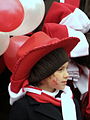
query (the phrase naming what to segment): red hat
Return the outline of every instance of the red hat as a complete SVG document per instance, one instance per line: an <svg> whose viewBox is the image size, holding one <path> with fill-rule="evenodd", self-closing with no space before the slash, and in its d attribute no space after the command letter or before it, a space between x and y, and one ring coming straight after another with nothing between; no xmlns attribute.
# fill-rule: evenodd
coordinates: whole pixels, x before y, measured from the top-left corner
<svg viewBox="0 0 90 120"><path fill-rule="evenodd" d="M62 3L54 2L48 12L45 18L44 24L45 23L56 23L66 25L69 27L71 27L73 29L80 31L84 33L88 32L90 28L90 21L86 14L78 8L77 8L74 6L66 3Z"/></svg>
<svg viewBox="0 0 90 120"><path fill-rule="evenodd" d="M63 25L54 23L45 23L42 30L48 35L53 38L56 37L60 39L64 37L76 37L80 39L80 41L71 52L70 55L72 57L76 57L85 56L89 54L89 45L85 36L82 32L78 31L75 30L71 28L66 26L67 25ZM70 43L69 47L71 45Z"/></svg>
<svg viewBox="0 0 90 120"><path fill-rule="evenodd" d="M28 76L30 72L30 71L35 64L44 56L50 52L57 48L64 48L66 50L67 54L69 54L71 50L76 46L79 41L79 39L75 37L66 37L66 35L59 39L57 38L52 38L48 36L48 35L43 32L38 32L34 34L20 47L20 48L18 52L18 56L20 57L16 63L14 67L13 72L11 78L11 88L10 88L12 92L17 93L19 92L19 90L27 85L28 85L27 78L28 80Z"/></svg>
<svg viewBox="0 0 90 120"><path fill-rule="evenodd" d="M79 7L80 3L80 0L60 0L60 2L65 3L66 3L70 4L76 7Z"/></svg>
<svg viewBox="0 0 90 120"><path fill-rule="evenodd" d="M70 8L66 7L66 3L63 3L53 2L45 18L44 22L47 23L58 23L64 18L72 12L74 11L75 7L72 7L72 9L68 9ZM69 5L69 4L68 3L68 5Z"/></svg>

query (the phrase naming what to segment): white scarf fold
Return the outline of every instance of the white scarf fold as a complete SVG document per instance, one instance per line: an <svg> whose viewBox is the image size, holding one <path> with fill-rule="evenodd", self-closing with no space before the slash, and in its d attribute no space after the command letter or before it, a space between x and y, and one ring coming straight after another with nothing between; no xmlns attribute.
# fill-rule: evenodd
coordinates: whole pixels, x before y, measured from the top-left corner
<svg viewBox="0 0 90 120"><path fill-rule="evenodd" d="M64 91L61 95L61 98L62 108L63 120L77 120L76 116L76 112L75 105L73 101L73 99L71 99L72 92L71 91L69 87L65 87Z"/></svg>

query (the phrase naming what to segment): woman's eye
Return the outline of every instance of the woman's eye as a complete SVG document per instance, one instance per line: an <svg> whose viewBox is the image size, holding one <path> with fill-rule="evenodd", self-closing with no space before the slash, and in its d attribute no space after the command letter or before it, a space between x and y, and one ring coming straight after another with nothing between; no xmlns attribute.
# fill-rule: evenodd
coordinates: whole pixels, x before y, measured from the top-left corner
<svg viewBox="0 0 90 120"><path fill-rule="evenodd" d="M62 68L61 68L57 71L62 71L64 69Z"/></svg>
<svg viewBox="0 0 90 120"><path fill-rule="evenodd" d="M58 71L63 71L68 69L65 67L58 69Z"/></svg>

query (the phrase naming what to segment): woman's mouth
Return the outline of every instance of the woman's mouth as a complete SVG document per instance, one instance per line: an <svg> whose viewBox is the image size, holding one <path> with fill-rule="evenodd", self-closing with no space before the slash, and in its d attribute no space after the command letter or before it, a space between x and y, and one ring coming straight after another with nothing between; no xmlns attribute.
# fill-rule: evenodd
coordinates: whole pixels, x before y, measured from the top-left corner
<svg viewBox="0 0 90 120"><path fill-rule="evenodd" d="M67 81L62 81L62 83L66 85L67 83Z"/></svg>

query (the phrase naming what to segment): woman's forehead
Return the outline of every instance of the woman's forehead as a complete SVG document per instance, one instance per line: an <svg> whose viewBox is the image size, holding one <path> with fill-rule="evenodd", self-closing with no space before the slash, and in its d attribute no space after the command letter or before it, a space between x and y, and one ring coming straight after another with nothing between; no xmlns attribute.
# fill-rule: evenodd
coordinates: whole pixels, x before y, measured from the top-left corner
<svg viewBox="0 0 90 120"><path fill-rule="evenodd" d="M59 69L63 67L67 67L69 63L70 62L66 62L60 67L59 68Z"/></svg>

